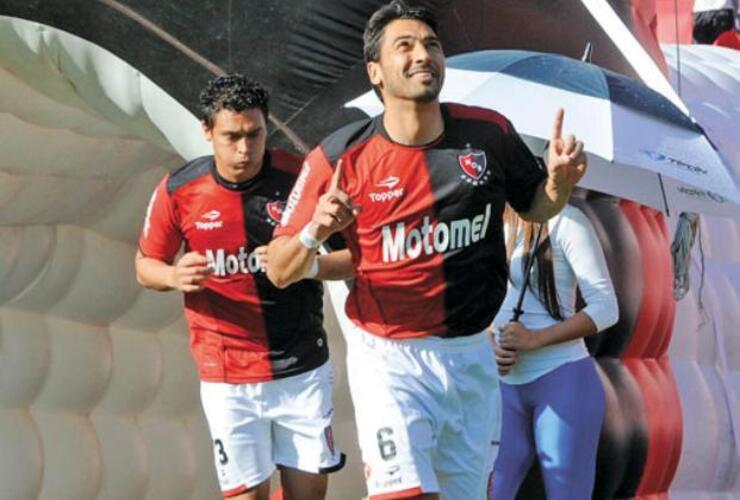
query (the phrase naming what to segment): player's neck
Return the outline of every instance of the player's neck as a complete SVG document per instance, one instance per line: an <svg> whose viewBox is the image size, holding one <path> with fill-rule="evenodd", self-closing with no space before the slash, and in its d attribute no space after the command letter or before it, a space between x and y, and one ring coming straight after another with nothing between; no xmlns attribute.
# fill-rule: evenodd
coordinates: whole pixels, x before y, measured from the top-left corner
<svg viewBox="0 0 740 500"><path fill-rule="evenodd" d="M400 100L387 104L383 118L383 125L390 139L397 143L412 146L424 145L432 142L441 136L444 131L444 122L439 102L436 100L430 103L419 103L414 101Z"/></svg>

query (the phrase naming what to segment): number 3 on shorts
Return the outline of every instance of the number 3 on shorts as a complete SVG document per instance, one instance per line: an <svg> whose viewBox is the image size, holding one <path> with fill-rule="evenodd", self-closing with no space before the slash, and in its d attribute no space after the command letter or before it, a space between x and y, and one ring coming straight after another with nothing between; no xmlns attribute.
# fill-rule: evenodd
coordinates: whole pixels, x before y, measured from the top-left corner
<svg viewBox="0 0 740 500"><path fill-rule="evenodd" d="M393 429L389 427L382 427L377 432L377 438L380 455L383 460L392 460L397 454L396 443L389 437L393 436Z"/></svg>
<svg viewBox="0 0 740 500"><path fill-rule="evenodd" d="M222 441L219 439L215 439L214 442L219 459L219 464L224 465L228 463L228 457L225 451Z"/></svg>

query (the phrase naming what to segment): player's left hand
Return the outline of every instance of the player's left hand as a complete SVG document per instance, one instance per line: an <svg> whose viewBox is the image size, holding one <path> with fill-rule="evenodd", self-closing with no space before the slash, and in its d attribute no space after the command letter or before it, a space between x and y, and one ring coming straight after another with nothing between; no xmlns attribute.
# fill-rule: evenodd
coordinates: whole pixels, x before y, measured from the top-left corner
<svg viewBox="0 0 740 500"><path fill-rule="evenodd" d="M261 270L265 273L267 272L269 260L268 259L268 254L267 250L268 248L266 245L258 247L254 250L254 254L255 254L258 260Z"/></svg>
<svg viewBox="0 0 740 500"><path fill-rule="evenodd" d="M530 330L518 322L510 322L502 328L498 336L498 343L500 347L511 350L520 351L527 351L540 347L538 335L534 331Z"/></svg>
<svg viewBox="0 0 740 500"><path fill-rule="evenodd" d="M562 132L564 117L564 110L560 107L556 114L549 148L547 165L548 173L548 181L556 191L570 193L573 187L584 175L587 167L587 160L584 150L584 144L573 135L569 134L563 137Z"/></svg>

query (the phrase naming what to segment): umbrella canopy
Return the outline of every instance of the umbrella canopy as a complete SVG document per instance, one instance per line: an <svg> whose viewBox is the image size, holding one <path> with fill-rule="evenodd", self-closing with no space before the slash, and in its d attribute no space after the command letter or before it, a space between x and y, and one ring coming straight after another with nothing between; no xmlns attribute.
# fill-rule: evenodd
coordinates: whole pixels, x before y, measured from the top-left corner
<svg viewBox="0 0 740 500"><path fill-rule="evenodd" d="M592 64L557 55L525 51L489 50L449 57L446 79L440 99L496 109L511 120L536 154L542 154L545 139L550 137L552 118L559 106L567 110L564 129L582 139L590 159L589 171L579 185L636 201L660 209L690 210L724 216L734 216L740 207L740 193L719 154L698 125L660 94L636 81ZM372 115L382 111L382 105L372 91L346 104Z"/></svg>
<svg viewBox="0 0 740 500"><path fill-rule="evenodd" d="M26 19L52 26L90 41L115 54L141 72L192 112L197 111L199 91L215 73L238 71L263 82L271 92L271 114L291 130L308 146L313 146L329 133L361 116L356 110L341 107L345 102L368 88L362 54L362 34L368 17L387 0L192 0L161 2L149 0L1 0L0 15ZM490 47L515 47L533 50L550 50L577 57L588 40L596 47L594 61L622 73L635 74L631 65L598 21L580 1L544 2L540 0L414 0L413 4L428 6L438 15L441 39L447 54L463 53ZM630 0L611 0L610 4L629 27L639 23L630 7ZM283 130L271 127L271 147L295 148L295 142L286 138ZM8 44L0 40L0 51ZM565 31L557 27L568 25Z"/></svg>

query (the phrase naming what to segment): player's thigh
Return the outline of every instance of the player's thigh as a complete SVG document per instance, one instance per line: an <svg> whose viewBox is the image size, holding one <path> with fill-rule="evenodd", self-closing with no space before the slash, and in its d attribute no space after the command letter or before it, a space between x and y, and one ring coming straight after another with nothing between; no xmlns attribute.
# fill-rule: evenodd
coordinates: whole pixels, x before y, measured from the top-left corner
<svg viewBox="0 0 740 500"><path fill-rule="evenodd" d="M451 395L448 399L442 416L444 424L439 434L439 441L436 452L435 468L439 479L442 498L466 498L475 499L484 497L492 466L494 449L493 441L500 433L500 398L498 378L491 348L488 343L481 342L473 347L448 354L448 373L453 382Z"/></svg>
<svg viewBox="0 0 740 500"><path fill-rule="evenodd" d="M348 374L355 415L359 443L363 459L368 490L371 499L378 496L385 498L412 498L426 494L436 494L439 489L433 466L433 456L436 445L436 432L434 418L437 406L436 400L410 372L406 376L396 373L390 374L387 366L379 365L379 361L349 354L348 359Z"/></svg>
<svg viewBox="0 0 740 500"><path fill-rule="evenodd" d="M272 458L272 441L270 423L260 418L254 404L256 400L244 392L244 388L233 384L211 383L201 382L201 399L213 442L214 462L220 487L224 496L232 496L244 493L256 488L270 477L275 468Z"/></svg>
<svg viewBox="0 0 740 500"><path fill-rule="evenodd" d="M277 465L313 474L333 472L342 468L344 461L344 456L335 445L331 424L334 411L332 398L333 388L333 375L331 363L327 361L324 365L305 373L276 382L275 391L268 396L273 406L268 411L272 425L273 447L273 460Z"/></svg>

